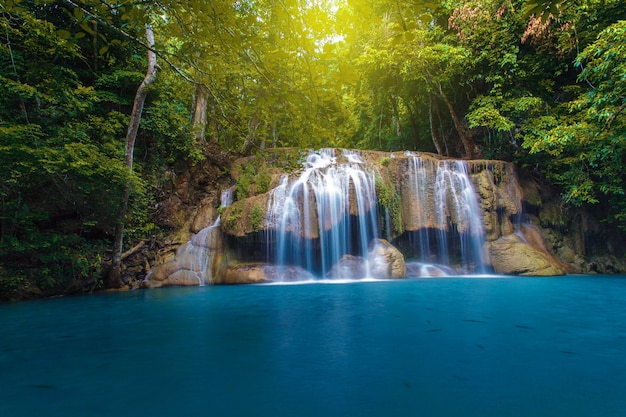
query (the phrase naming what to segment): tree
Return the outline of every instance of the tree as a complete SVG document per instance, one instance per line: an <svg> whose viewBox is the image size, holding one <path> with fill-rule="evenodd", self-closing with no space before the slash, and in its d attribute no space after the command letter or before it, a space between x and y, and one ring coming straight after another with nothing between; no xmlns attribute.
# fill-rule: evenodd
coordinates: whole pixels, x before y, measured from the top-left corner
<svg viewBox="0 0 626 417"><path fill-rule="evenodd" d="M57 3L23 1L4 3L0 16L0 30L3 34L0 52L0 81L3 91L0 101L0 166L2 176L0 189L2 227L0 234L0 257L7 276L21 279L43 292L70 292L93 287L97 282L98 257L103 250L99 241L114 223L115 211L125 179L119 140L127 120L122 110L127 99L123 86L135 76L131 56L134 51L130 48L122 49L120 40L112 44L106 60L102 59L95 71L93 43L76 22L76 17Z"/></svg>
<svg viewBox="0 0 626 417"><path fill-rule="evenodd" d="M603 30L595 41L584 49L576 59L576 64L583 68L577 80L589 87L574 100L567 103L568 113L560 117L545 118L545 126L534 135L527 135L525 142L531 153L546 153L554 157L551 175L565 190L564 197L567 202L576 205L587 203L598 203L604 194L619 203L619 211L613 214L614 219L623 222L626 218L621 211L624 206L624 159L626 155L626 117L623 112L626 107L626 83L624 79L626 56L626 21L620 21Z"/></svg>
<svg viewBox="0 0 626 417"><path fill-rule="evenodd" d="M154 36L152 28L149 24L145 30L148 49L148 68L144 79L138 87L134 100L125 142L125 164L128 170L128 178L124 187L114 235L114 242L112 264L105 283L108 288L116 288L122 286L121 273L121 258L123 246L123 236L125 219L128 209L128 205L131 188L131 179L133 171L134 148L140 121L149 86L155 82L157 77L157 70L156 55L153 50L154 44Z"/></svg>

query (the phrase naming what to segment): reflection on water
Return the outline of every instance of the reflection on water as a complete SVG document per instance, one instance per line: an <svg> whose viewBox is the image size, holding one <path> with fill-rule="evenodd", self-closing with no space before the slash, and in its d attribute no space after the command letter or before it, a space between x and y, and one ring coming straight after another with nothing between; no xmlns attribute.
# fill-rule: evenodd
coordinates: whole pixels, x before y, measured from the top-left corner
<svg viewBox="0 0 626 417"><path fill-rule="evenodd" d="M622 416L626 415L626 283L625 277L582 276L554 278L529 278L463 279L458 277L365 282L327 281L345 285L268 285L164 289L0 305L0 416L173 416L177 415L252 416Z"/></svg>

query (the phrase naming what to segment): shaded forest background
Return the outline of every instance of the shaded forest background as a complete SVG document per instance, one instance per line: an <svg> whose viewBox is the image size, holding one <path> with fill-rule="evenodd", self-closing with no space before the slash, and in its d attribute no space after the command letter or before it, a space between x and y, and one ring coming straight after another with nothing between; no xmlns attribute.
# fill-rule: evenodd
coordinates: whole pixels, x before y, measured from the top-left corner
<svg viewBox="0 0 626 417"><path fill-rule="evenodd" d="M333 147L434 152L452 157L498 159L515 162L521 171L560 191L563 206L588 206L615 229L626 230L626 199L624 195L626 126L626 10L622 0L491 0L459 1L242 0L238 1L6 0L0 7L0 291L13 297L67 293L119 285L119 278L108 273L123 249L142 239L157 239L165 227L157 221L160 200L175 176L203 164L226 176L229 159L283 146L306 148ZM139 121L136 134L128 127Z"/></svg>

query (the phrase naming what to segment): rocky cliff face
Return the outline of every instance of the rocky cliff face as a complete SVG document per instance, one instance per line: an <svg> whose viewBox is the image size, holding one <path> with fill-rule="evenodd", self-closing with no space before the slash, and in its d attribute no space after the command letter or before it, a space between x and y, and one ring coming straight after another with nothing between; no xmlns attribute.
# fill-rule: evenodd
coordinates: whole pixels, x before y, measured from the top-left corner
<svg viewBox="0 0 626 417"><path fill-rule="evenodd" d="M427 239L429 245L413 252L423 260L439 258L441 253L429 252L433 246L445 247L450 270L465 272L478 269L480 262L497 273L521 275L557 275L574 272L604 271L600 257L593 261L585 257L590 225L574 233L552 227L566 215L557 210L549 196L534 182L527 179L520 180L513 164L500 161L456 161L431 154L391 153L359 151L357 163L350 154L337 152L334 163L355 163L375 181L375 201L359 202L358 187L353 185L346 188L346 217L320 218L319 213L323 210L314 193L302 192L292 208L308 221L299 226L292 223L287 225L271 212L279 188L299 179L304 169L302 163L307 154L299 150L282 149L269 151L262 157L250 157L235 162L232 171L235 187L235 203L222 209L222 219L218 234L223 234L225 244L213 244L208 282L221 283L263 282L275 279L278 273L266 262L268 257L276 258L273 238L281 227L289 227L290 242L300 242L318 250L326 231L345 225L346 221L372 212L377 216L379 229L376 234L402 249L417 237ZM202 282L198 277L198 266L190 264L188 252L180 251L150 273L148 286L177 285L196 285ZM204 198L187 221L180 221L183 230L180 235L197 233L212 222L218 214L216 201ZM397 260L393 270L410 276L415 267L400 265ZM481 247L472 253L451 254L481 241ZM624 268L618 258L609 263L618 271ZM575 219L569 219L569 230L577 228ZM588 218L579 217L583 222L592 223Z"/></svg>

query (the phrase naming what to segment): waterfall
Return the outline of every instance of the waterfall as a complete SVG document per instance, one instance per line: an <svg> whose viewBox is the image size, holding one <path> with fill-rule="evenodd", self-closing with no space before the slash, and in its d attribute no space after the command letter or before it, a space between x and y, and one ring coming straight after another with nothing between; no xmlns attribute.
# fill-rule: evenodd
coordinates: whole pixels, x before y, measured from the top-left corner
<svg viewBox="0 0 626 417"><path fill-rule="evenodd" d="M345 150L338 157L334 149L323 149L318 152L310 152L298 176L282 176L279 186L272 191L268 202L267 223L275 248L274 261L279 265L296 265L323 277L345 255L363 256L367 253L369 242L376 237L379 229L374 175L366 170L366 164L357 152Z"/></svg>
<svg viewBox="0 0 626 417"><path fill-rule="evenodd" d="M212 269L212 265L214 258L212 255L217 247L221 242L221 234L219 228L221 221L221 215L219 214L213 224L201 230L195 235L191 239L186 245L180 247L176 257L181 263L189 262L188 269L195 272L197 275L200 286L212 283L213 274ZM233 186L221 192L221 207L225 207L231 205L233 201Z"/></svg>
<svg viewBox="0 0 626 417"><path fill-rule="evenodd" d="M411 247L413 253L417 253L417 259L424 263L437 263L447 265L458 264L462 272L484 272L486 261L483 247L485 242L481 210L465 161L455 160L440 160L426 159L407 151L408 165L406 183L403 188L410 196L411 202L406 205L412 232ZM449 247L454 244L454 250ZM408 196L403 195L403 200Z"/></svg>

